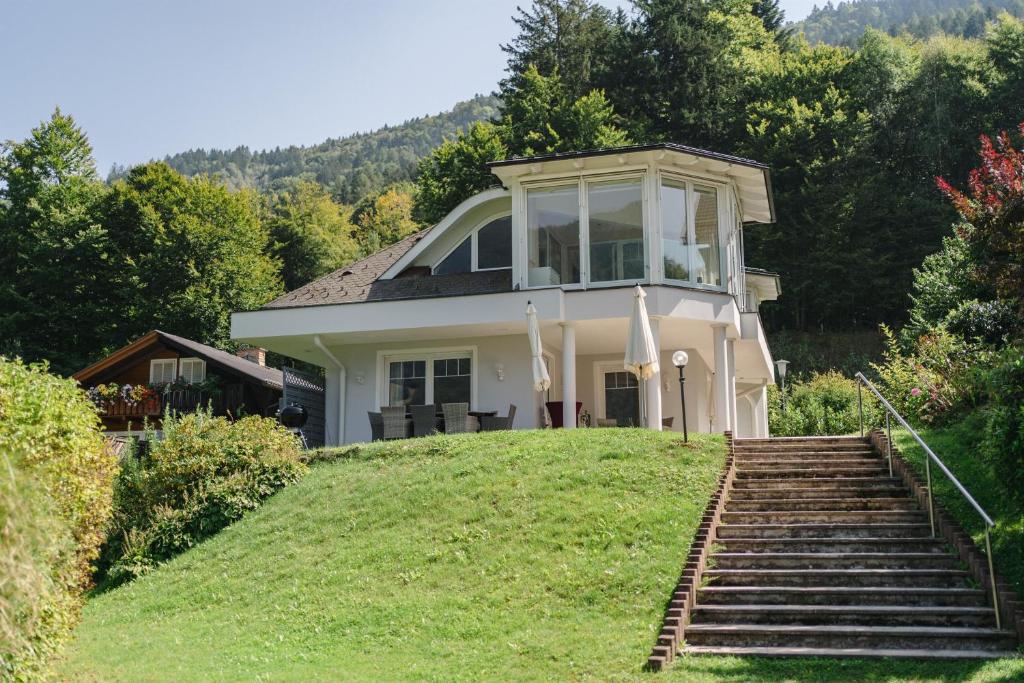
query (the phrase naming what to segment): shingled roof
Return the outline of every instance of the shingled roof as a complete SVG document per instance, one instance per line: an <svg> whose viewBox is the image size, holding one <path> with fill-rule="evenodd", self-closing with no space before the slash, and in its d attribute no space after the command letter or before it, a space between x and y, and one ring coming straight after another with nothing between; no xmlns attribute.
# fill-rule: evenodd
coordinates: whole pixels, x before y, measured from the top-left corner
<svg viewBox="0 0 1024 683"><path fill-rule="evenodd" d="M246 377L258 383L273 389L281 390L283 385L283 372L279 369L263 366L230 353L186 338L159 330L153 330L104 358L74 374L73 378L82 382L102 373L109 373L111 368L132 360L144 353L153 345L159 343L183 353L202 358L212 365L230 373Z"/></svg>
<svg viewBox="0 0 1024 683"><path fill-rule="evenodd" d="M265 305L263 309L271 309L423 298L432 298L512 291L511 273L509 269L440 275L412 275L383 280L379 279L388 269L429 233L428 229L414 234L361 260L337 270L295 290L287 293Z"/></svg>

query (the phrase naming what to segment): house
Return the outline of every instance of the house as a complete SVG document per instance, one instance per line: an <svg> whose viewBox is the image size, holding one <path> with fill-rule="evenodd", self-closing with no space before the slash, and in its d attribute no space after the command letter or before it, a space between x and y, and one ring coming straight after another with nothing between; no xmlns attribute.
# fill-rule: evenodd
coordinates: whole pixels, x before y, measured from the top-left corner
<svg viewBox="0 0 1024 683"><path fill-rule="evenodd" d="M271 368L265 365L266 350L259 348L243 348L237 355L166 332L154 330L73 375L98 405L104 430L113 435L140 435L145 422L159 430L161 417L166 410L190 412L201 406L209 406L214 414L235 417L246 415L275 416L287 390L311 392L313 396L319 396L320 406L306 396L302 402L314 417L322 412L322 388L303 376L293 377L294 371Z"/></svg>
<svg viewBox="0 0 1024 683"><path fill-rule="evenodd" d="M769 170L759 162L669 143L502 160L489 165L500 185L464 200L437 225L286 294L255 311L233 314L232 337L326 368L327 443L360 442L372 437L366 413L382 405L468 401L472 408L503 411L511 402L519 408L515 427L530 428L544 425L546 401L579 402L594 419L614 419L618 425L638 423L644 411L649 426L660 429L664 418L673 418L671 429L682 429L678 376L670 358L677 348L689 352L685 388L688 427L694 431L734 431L741 436L767 436L766 384L773 381L773 365L758 312L759 305L780 295L778 275L744 267L743 232L775 220ZM636 284L643 284L653 333L660 352L661 372L642 387L622 366L629 319ZM525 312L529 301L536 307L552 386L544 395L534 391Z"/></svg>

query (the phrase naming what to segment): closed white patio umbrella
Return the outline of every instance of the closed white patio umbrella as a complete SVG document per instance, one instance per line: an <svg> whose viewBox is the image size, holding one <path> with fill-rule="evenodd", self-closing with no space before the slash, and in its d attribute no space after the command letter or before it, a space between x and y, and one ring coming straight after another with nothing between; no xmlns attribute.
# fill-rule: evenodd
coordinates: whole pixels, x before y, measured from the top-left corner
<svg viewBox="0 0 1024 683"><path fill-rule="evenodd" d="M549 389L551 383L547 367L543 359L543 353L536 308L529 302L526 313L528 326L528 334L531 348L534 389L539 392Z"/></svg>
<svg viewBox="0 0 1024 683"><path fill-rule="evenodd" d="M634 291L634 303L630 320L624 362L624 367L635 374L639 379L647 380L660 371L658 357L658 352L654 341L646 306L644 301L646 294L638 284Z"/></svg>

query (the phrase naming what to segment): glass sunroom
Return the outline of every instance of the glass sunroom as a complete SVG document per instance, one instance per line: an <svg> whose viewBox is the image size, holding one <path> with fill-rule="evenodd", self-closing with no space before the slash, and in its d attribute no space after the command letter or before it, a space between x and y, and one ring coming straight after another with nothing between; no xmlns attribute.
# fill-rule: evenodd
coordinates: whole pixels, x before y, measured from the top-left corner
<svg viewBox="0 0 1024 683"><path fill-rule="evenodd" d="M742 289L742 211L735 187L719 178L651 165L642 168L626 169L596 168L591 172L576 167L569 174L534 180L527 175L510 177L514 204L521 206L512 216L513 249L519 244L521 251L516 281L524 289L551 287L578 289L646 283L661 283L735 293Z"/></svg>

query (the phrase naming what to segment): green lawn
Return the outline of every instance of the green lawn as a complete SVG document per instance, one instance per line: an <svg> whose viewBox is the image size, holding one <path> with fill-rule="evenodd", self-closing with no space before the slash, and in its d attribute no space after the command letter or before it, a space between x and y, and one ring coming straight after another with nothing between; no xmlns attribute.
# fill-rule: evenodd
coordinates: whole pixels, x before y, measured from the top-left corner
<svg viewBox="0 0 1024 683"><path fill-rule="evenodd" d="M946 428L922 429L919 434L997 524L992 536L997 572L1014 585L1019 595L1024 599L1024 494L1014 500L1006 495L991 467L981 459L975 445L982 431L981 417L975 414L964 421ZM984 550L983 523L979 515L937 468L933 468L935 496L974 538L979 547ZM894 440L911 463L924 479L924 453L908 433L894 430Z"/></svg>
<svg viewBox="0 0 1024 683"><path fill-rule="evenodd" d="M721 438L699 436L686 448L673 435L637 430L576 430L440 437L368 447L341 461L317 465L303 481L279 493L246 519L140 580L92 599L60 673L67 680L120 681L493 680L806 681L1007 681L1024 678L1021 662L966 663L862 662L712 658L679 660L665 675L641 671L660 625L663 609L724 459Z"/></svg>

